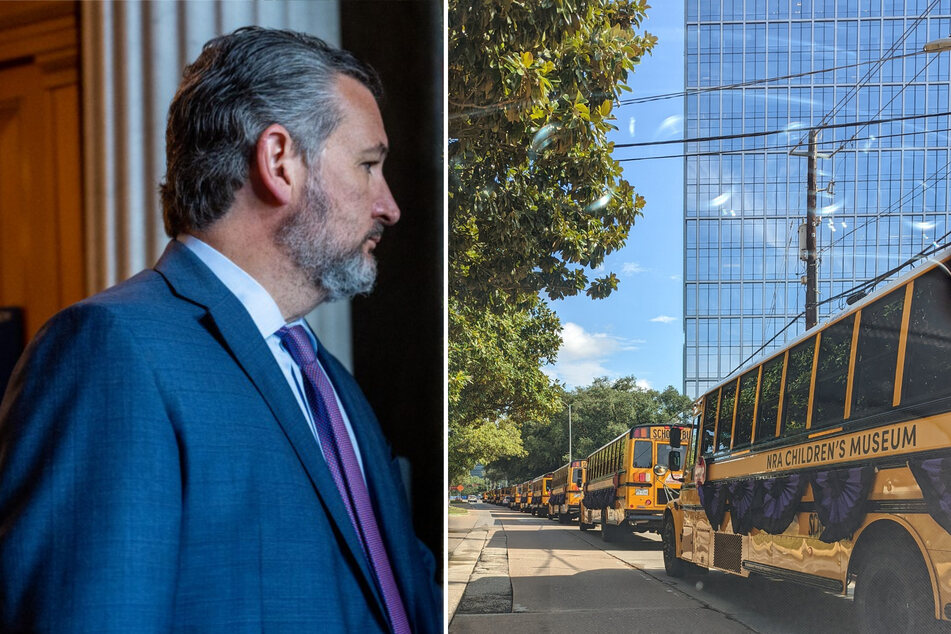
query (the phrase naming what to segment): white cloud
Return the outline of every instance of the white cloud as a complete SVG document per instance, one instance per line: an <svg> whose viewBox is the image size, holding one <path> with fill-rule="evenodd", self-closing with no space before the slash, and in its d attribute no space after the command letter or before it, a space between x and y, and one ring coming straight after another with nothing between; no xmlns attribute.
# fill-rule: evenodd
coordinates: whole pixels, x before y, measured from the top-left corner
<svg viewBox="0 0 951 634"><path fill-rule="evenodd" d="M560 379L569 386L585 386L591 384L595 378L600 377L618 378L617 373L612 372L596 361L588 361L579 363L567 364L563 365L559 364L558 373Z"/></svg>
<svg viewBox="0 0 951 634"><path fill-rule="evenodd" d="M579 325L572 322L568 322L563 325L562 332L562 346L559 352L559 361L568 361L577 362L602 358L611 354L622 344L618 338L604 333L588 333Z"/></svg>
<svg viewBox="0 0 951 634"><path fill-rule="evenodd" d="M542 369L549 377L560 380L570 386L580 386L589 385L595 378L605 376L617 379L621 374L607 369L606 363L612 355L618 352L637 350L639 345L646 342L642 340L630 340L605 333L589 333L581 326L572 322L566 322L562 328L562 345L559 351L557 363Z"/></svg>
<svg viewBox="0 0 951 634"><path fill-rule="evenodd" d="M647 270L638 263L634 262L627 262L622 265L622 273L626 275L631 275L645 272Z"/></svg>
<svg viewBox="0 0 951 634"><path fill-rule="evenodd" d="M670 278L668 279L678 282L682 280L682 276L680 275L672 275L668 277Z"/></svg>
<svg viewBox="0 0 951 634"><path fill-rule="evenodd" d="M653 389L651 383L645 379L637 379L635 385L645 390Z"/></svg>
<svg viewBox="0 0 951 634"><path fill-rule="evenodd" d="M668 323L672 322L677 321L677 318L666 315L660 315L650 319L651 322Z"/></svg>

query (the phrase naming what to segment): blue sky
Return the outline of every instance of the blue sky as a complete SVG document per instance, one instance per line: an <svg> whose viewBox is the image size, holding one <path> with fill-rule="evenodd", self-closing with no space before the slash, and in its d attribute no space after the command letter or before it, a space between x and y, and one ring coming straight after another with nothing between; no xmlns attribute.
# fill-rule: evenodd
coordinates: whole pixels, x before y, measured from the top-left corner
<svg viewBox="0 0 951 634"><path fill-rule="evenodd" d="M661 390L670 385L683 390L683 159L661 159L623 163L626 178L646 200L643 217L636 221L625 248L605 258L604 270L616 273L620 279L619 288L606 300L592 300L583 295L552 303L563 325L563 343L557 363L544 369L548 374L573 388L590 384L595 377L636 376L642 386ZM652 55L645 57L628 82L633 92L624 94L621 99L682 91L684 78L683 49L683 2L659 2L650 9L643 28L659 38ZM613 136L615 143L639 142L682 137L683 101L678 98L618 107L615 111L617 131ZM680 145L669 145L650 150L616 149L616 159L647 155L680 153Z"/></svg>

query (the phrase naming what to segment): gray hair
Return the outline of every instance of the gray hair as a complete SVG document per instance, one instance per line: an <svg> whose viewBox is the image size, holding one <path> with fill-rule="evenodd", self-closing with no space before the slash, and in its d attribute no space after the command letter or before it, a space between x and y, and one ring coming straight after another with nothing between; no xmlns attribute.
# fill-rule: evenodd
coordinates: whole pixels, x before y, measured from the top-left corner
<svg viewBox="0 0 951 634"><path fill-rule="evenodd" d="M198 58L184 70L183 79L169 109L166 136L167 173L165 182L160 185L166 234L172 237L189 230L204 229L226 213L233 202L235 193L246 182L258 137L271 124L278 123L286 127L305 164L309 165L340 120L342 113L334 84L339 75L351 76L369 89L379 103L383 96L378 73L346 51L332 47L318 38L298 32L249 26L207 42Z"/></svg>

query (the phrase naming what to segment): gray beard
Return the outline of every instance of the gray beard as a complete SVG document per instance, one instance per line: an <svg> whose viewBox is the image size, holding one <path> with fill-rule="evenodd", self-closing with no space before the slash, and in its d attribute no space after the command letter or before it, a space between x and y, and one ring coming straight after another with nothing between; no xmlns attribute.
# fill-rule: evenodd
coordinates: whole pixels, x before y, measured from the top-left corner
<svg viewBox="0 0 951 634"><path fill-rule="evenodd" d="M324 301L332 302L371 292L375 283L377 268L375 258L363 252L363 244L367 238L382 233L383 226L379 223L354 247L348 248L333 237L330 228L335 215L332 203L318 183L318 178L316 174L309 179L301 204L276 230L274 238L276 243L304 274L313 287L326 293Z"/></svg>

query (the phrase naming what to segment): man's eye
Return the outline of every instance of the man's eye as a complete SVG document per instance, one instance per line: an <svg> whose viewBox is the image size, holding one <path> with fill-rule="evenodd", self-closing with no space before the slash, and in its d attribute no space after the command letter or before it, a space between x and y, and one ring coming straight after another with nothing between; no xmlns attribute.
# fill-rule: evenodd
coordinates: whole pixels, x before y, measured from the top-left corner
<svg viewBox="0 0 951 634"><path fill-rule="evenodd" d="M378 162L376 161L372 161L368 162L365 162L362 164L365 170L369 173L372 171L372 167L378 164Z"/></svg>

